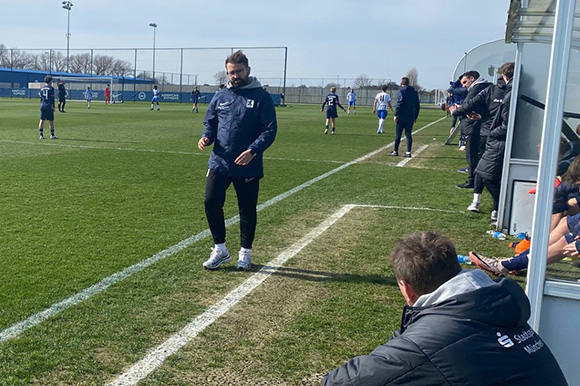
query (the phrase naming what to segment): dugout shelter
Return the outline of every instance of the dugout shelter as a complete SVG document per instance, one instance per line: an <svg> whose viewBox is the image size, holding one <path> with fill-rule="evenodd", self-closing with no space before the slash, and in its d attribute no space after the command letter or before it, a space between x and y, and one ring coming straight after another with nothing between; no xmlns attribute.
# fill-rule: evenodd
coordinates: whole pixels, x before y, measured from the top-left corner
<svg viewBox="0 0 580 386"><path fill-rule="evenodd" d="M517 204L518 192L516 188L520 183L537 184L536 194L532 197L531 218L531 257L527 275L526 291L532 306L532 314L529 322L541 335L548 344L559 362L570 385L580 385L580 368L577 364L580 341L577 325L580 318L580 268L572 268L566 276L559 276L558 272L547 272L546 262L554 188L560 140L563 136L569 138L577 136L573 130L580 122L580 9L576 0L511 0L508 15L505 42L516 46L516 71L514 77L500 199L498 228L507 229L513 233L511 220Z"/></svg>

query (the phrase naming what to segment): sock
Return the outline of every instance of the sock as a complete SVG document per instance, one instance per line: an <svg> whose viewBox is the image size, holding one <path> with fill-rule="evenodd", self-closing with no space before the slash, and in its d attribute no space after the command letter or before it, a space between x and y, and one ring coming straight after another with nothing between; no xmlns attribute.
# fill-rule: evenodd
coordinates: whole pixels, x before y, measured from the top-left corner
<svg viewBox="0 0 580 386"><path fill-rule="evenodd" d="M523 252L510 259L500 262L504 267L510 271L519 271L527 269L529 261L529 248Z"/></svg>
<svg viewBox="0 0 580 386"><path fill-rule="evenodd" d="M327 124L325 127L327 131L329 127L329 126Z"/></svg>
<svg viewBox="0 0 580 386"><path fill-rule="evenodd" d="M384 119L379 119L379 125L378 132L382 132L383 131Z"/></svg>
<svg viewBox="0 0 580 386"><path fill-rule="evenodd" d="M474 194L473 202L476 203L480 204L478 203L480 203L481 194L475 193Z"/></svg>
<svg viewBox="0 0 580 386"><path fill-rule="evenodd" d="M219 244L215 244L215 248L216 248L221 251L223 252L227 251L227 249L225 245L225 243L221 243Z"/></svg>
<svg viewBox="0 0 580 386"><path fill-rule="evenodd" d="M40 136L43 136L43 129L41 126L39 129Z"/></svg>
<svg viewBox="0 0 580 386"><path fill-rule="evenodd" d="M54 136L54 132L55 132L53 128L51 130L50 128L51 134L51 136Z"/></svg>
<svg viewBox="0 0 580 386"><path fill-rule="evenodd" d="M251 248L247 248L241 247L240 250L242 252L251 252Z"/></svg>

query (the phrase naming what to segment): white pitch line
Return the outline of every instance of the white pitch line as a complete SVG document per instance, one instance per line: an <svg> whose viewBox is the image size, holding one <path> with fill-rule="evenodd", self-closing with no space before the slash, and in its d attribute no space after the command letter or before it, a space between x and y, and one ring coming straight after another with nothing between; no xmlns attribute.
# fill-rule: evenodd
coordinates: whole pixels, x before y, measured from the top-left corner
<svg viewBox="0 0 580 386"><path fill-rule="evenodd" d="M355 205L345 205L301 239L268 263L261 269L229 293L221 300L197 317L178 332L153 350L114 381L107 386L124 386L135 385L159 367L165 360L183 347L240 301L280 268L285 263L293 257L352 209Z"/></svg>
<svg viewBox="0 0 580 386"><path fill-rule="evenodd" d="M208 156L208 153L204 153L200 151L193 152L185 151L161 150L159 149L141 149L137 148L115 147L84 145L76 145L51 142L34 142L26 141L4 140L0 140L0 143L8 143L21 144L35 146L63 147L73 149L105 150L119 151L138 152L154 153L183 155ZM328 163L344 164L346 161L327 160L307 159L297 159L278 157L269 157L265 156L264 159L269 160L287 161L296 162L305 162Z"/></svg>
<svg viewBox="0 0 580 386"><path fill-rule="evenodd" d="M396 166L399 167L403 167L409 162L410 162L412 158L410 157L408 158L406 158L398 163ZM428 147L428 145L424 145L422 146L414 152L415 155L419 154Z"/></svg>
<svg viewBox="0 0 580 386"><path fill-rule="evenodd" d="M153 264L163 259L183 250L198 241L210 235L209 228L197 234L185 239L170 247L157 253L156 254L105 278L93 285L59 302L54 304L50 307L10 326L0 332L0 344L18 336L26 330L35 326L47 319L58 314L67 309L102 292L112 285L117 283L127 278ZM266 208L312 185L317 182L342 170L352 165L365 160L383 151L395 143L392 142L384 146L353 161L349 162L304 183L261 204L256 207L258 211ZM226 220L226 226L234 224L239 221L239 216L238 215ZM425 125L413 133L416 133L444 119L445 117Z"/></svg>
<svg viewBox="0 0 580 386"><path fill-rule="evenodd" d="M377 208L391 209L404 210L427 211L436 212L449 213L458 214L463 213L467 213L464 211L452 210L438 209L434 208L416 207L409 207L397 206L385 205L357 204L353 205L358 207Z"/></svg>

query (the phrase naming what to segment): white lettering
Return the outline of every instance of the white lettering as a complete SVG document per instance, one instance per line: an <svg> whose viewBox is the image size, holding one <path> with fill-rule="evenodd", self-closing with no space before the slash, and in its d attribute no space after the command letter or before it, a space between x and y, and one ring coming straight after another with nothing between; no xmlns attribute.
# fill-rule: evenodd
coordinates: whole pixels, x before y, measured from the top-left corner
<svg viewBox="0 0 580 386"><path fill-rule="evenodd" d="M525 351L529 354L532 354L536 352L541 349L544 345L544 341L540 340L532 344L530 344L524 347Z"/></svg>

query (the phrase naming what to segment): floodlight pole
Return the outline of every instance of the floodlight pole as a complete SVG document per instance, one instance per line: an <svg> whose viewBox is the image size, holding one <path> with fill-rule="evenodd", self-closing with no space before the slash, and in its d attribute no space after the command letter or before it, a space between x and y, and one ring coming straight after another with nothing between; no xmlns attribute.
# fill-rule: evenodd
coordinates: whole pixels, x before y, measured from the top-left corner
<svg viewBox="0 0 580 386"><path fill-rule="evenodd" d="M155 81L155 62L156 44L156 32L157 24L155 23L150 23L149 26L153 27L154 31L153 44L153 59L152 76L154 83Z"/></svg>
<svg viewBox="0 0 580 386"><path fill-rule="evenodd" d="M71 37L70 30L70 12L73 5L73 3L69 1L63 1L62 4L62 8L67 10L67 35L66 33L67 41L67 59L66 63L67 67L67 72L69 72L69 50L70 44L69 46L70 40L70 35Z"/></svg>

